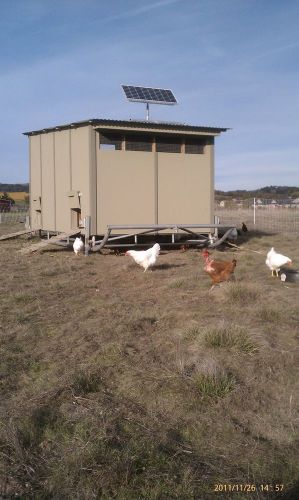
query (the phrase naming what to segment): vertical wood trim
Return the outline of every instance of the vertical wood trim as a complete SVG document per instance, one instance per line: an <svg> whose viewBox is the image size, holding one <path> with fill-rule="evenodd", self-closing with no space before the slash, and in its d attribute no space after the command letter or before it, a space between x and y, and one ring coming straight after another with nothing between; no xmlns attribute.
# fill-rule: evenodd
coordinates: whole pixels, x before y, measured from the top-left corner
<svg viewBox="0 0 299 500"><path fill-rule="evenodd" d="M53 192L54 200L54 227L55 231L57 227L57 213L56 200L57 202L56 195L56 167L55 154L56 156L55 147L55 132L53 132L53 172L54 180L53 178L54 186L54 194Z"/></svg>
<svg viewBox="0 0 299 500"><path fill-rule="evenodd" d="M29 212L30 216L29 221L30 228L32 228L33 220L33 209L32 190L31 184L32 174L32 153L31 142L31 138L32 137L28 136L29 144L29 209L30 207Z"/></svg>
<svg viewBox="0 0 299 500"><path fill-rule="evenodd" d="M91 230L93 234L96 234L97 232L98 223L97 219L98 215L98 156L97 137L98 133L94 129L94 150L95 170L95 209L94 218L91 222Z"/></svg>
<svg viewBox="0 0 299 500"><path fill-rule="evenodd" d="M155 180L155 187L154 191L155 199L155 224L158 224L159 216L159 212L158 191L159 187L158 178L158 154L156 151L154 154L154 164L155 174L154 172Z"/></svg>
<svg viewBox="0 0 299 500"><path fill-rule="evenodd" d="M154 135L152 142L152 152L156 153L156 138Z"/></svg>
<svg viewBox="0 0 299 500"><path fill-rule="evenodd" d="M71 133L71 129L69 129L69 190L72 190L72 146ZM69 210L69 227L72 227L72 210Z"/></svg>
<svg viewBox="0 0 299 500"><path fill-rule="evenodd" d="M70 184L70 190L72 190L72 139L71 134L72 130L70 128L69 131L69 166Z"/></svg>
<svg viewBox="0 0 299 500"><path fill-rule="evenodd" d="M209 146L205 146L209 148L210 160L210 222L214 224L214 203L215 205L214 198L215 197L214 190L214 145L212 141Z"/></svg>
<svg viewBox="0 0 299 500"><path fill-rule="evenodd" d="M90 229L91 233L94 233L96 229L97 201L97 179L96 156L96 133L93 127L89 125L89 212L87 215L91 217L90 222Z"/></svg>
<svg viewBox="0 0 299 500"><path fill-rule="evenodd" d="M39 137L40 141L40 192L41 200L40 207L41 211L40 214L41 230L43 227L43 170L42 151L42 142L41 137L42 139L42 135L41 133Z"/></svg>

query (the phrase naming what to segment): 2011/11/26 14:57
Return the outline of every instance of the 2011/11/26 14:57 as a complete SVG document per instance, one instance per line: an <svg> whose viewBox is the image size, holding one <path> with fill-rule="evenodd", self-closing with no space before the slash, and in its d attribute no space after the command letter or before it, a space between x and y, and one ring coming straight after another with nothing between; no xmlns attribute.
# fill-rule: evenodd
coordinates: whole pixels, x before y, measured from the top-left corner
<svg viewBox="0 0 299 500"><path fill-rule="evenodd" d="M246 483L242 484L226 483L218 483L214 485L214 491L217 492L253 492L257 491L266 492L279 492L283 491L284 485L282 484L273 484L269 483L259 484L260 485Z"/></svg>

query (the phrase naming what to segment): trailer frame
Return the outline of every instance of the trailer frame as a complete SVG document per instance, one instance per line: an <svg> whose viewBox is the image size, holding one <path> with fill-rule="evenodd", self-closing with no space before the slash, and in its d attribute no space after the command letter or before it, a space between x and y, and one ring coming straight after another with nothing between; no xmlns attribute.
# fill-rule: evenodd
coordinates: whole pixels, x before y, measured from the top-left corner
<svg viewBox="0 0 299 500"><path fill-rule="evenodd" d="M161 246L180 246L184 244L188 245L213 248L218 246L226 240L236 230L235 226L226 226L219 224L156 224L152 225L146 224L136 225L107 225L107 229L101 240L96 240L91 248L93 252L101 251L104 247L108 248L135 247L144 247L147 243L138 241L138 237L148 235L156 236L158 240L163 236L165 237L170 236L172 241L159 241ZM194 231L194 229L209 231L204 233ZM127 241L124 243L120 243L121 240L129 240L133 238L133 242ZM121 231L121 234L113 235L113 231ZM218 233L225 231L221 238L218 238ZM211 232L212 228L217 236L212 236ZM186 234L194 237L184 238ZM129 233L124 232L127 230L134 231ZM168 233L160 233L168 229Z"/></svg>

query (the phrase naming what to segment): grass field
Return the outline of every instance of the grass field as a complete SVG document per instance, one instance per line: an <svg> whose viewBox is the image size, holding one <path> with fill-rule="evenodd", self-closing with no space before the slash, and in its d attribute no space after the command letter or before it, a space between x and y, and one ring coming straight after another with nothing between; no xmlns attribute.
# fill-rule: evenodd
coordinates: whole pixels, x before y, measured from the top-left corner
<svg viewBox="0 0 299 500"><path fill-rule="evenodd" d="M249 233L247 240L239 242L243 250L229 248L212 252L220 259L237 259L236 282L223 284L209 293L210 279L204 272L201 256L197 250L161 252L156 268L146 273L124 256L105 251L105 255L78 256L59 247L48 247L44 252L23 256L18 250L33 243L23 238L1 242L0 251L2 265L0 319L1 351L0 498L111 499L229 499L296 498L298 471L297 399L296 352L299 329L298 285L285 283L272 277L264 262L267 251L272 246L293 258L295 268L299 268L298 238ZM260 485L277 485L275 492L262 491ZM9 233L13 228L0 225L1 233Z"/></svg>

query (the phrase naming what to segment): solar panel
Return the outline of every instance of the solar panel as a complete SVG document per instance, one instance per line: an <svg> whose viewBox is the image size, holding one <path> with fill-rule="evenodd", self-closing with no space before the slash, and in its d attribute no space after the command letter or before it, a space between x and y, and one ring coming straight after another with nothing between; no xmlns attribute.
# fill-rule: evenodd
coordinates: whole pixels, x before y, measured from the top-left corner
<svg viewBox="0 0 299 500"><path fill-rule="evenodd" d="M151 88L145 87L126 85L122 85L123 90L126 96L129 101L138 102L150 103L161 104L165 104L170 105L177 104L177 101L172 91L168 89Z"/></svg>

